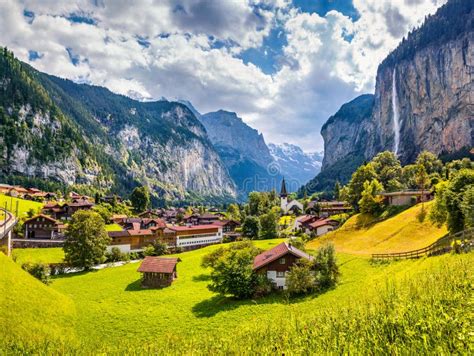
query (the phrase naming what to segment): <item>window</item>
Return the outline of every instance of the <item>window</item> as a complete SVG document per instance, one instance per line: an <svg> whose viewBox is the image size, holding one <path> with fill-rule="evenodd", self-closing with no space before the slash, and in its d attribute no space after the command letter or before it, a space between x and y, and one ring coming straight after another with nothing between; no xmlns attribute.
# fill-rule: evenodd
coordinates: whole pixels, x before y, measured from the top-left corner
<svg viewBox="0 0 474 356"><path fill-rule="evenodd" d="M285 272L283 271L277 271L277 275L276 276L280 278L286 277L285 276Z"/></svg>
<svg viewBox="0 0 474 356"><path fill-rule="evenodd" d="M281 258L279 261L280 264L285 264L286 262L285 258Z"/></svg>

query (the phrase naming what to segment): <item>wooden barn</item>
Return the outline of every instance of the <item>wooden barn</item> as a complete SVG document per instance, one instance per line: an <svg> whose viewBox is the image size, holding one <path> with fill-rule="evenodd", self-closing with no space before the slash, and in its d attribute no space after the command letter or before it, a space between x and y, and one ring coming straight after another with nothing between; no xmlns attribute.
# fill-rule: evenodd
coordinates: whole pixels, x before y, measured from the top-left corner
<svg viewBox="0 0 474 356"><path fill-rule="evenodd" d="M177 278L177 272L176 265L177 267L178 258L168 258L151 256L147 256L143 261L137 271L143 273L142 286L144 288L162 288L171 285L173 281Z"/></svg>

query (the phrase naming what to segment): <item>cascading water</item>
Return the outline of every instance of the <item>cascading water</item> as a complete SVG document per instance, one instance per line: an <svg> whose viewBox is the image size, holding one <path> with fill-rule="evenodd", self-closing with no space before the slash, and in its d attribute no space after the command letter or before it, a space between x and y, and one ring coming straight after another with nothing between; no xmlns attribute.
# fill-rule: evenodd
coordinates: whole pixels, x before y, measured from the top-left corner
<svg viewBox="0 0 474 356"><path fill-rule="evenodd" d="M392 105L393 119L394 141L394 150L395 155L399 155L398 154L400 139L400 128L399 115L398 100L398 96L396 86L396 71L394 68L392 75Z"/></svg>

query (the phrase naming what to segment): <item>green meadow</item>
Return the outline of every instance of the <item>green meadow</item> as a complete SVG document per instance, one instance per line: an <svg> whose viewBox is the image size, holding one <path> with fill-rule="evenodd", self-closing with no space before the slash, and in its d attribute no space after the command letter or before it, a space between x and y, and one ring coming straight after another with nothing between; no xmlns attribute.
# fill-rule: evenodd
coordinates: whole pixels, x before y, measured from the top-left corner
<svg viewBox="0 0 474 356"><path fill-rule="evenodd" d="M54 277L51 286L42 285L9 259L0 255L0 268L7 271L7 287L2 283L4 300L1 304L0 341L7 353L68 353L87 354L101 352L115 354L133 353L178 354L314 354L329 353L412 354L468 354L473 352L472 286L474 282L474 254L450 255L387 263L373 262L366 254L338 252L338 260L342 277L337 287L322 294L289 299L283 292L262 299L239 301L210 292L207 288L210 270L200 267L201 257L218 246L211 247L179 254L178 278L169 288L141 290L137 263L91 272ZM18 262L30 259L45 261L60 259L57 249L38 249L39 252L15 250ZM283 240L254 241L261 248L268 249ZM347 234L346 238L355 246L363 234ZM403 247L409 243L398 236L399 242Z"/></svg>
<svg viewBox="0 0 474 356"><path fill-rule="evenodd" d="M10 211L16 214L17 205L18 203L18 217L26 217L28 212L32 209L37 213L40 212L43 206L43 203L12 197L0 193L0 207L5 208ZM4 218L0 214L0 219Z"/></svg>

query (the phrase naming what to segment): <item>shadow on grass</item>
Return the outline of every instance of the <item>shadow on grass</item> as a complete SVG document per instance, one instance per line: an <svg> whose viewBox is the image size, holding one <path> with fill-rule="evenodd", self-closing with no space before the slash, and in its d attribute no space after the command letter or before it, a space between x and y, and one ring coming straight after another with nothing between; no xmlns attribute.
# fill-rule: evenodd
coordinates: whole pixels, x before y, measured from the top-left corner
<svg viewBox="0 0 474 356"><path fill-rule="evenodd" d="M206 281L210 281L210 279L211 279L209 274L202 274L191 277L193 278L191 279L196 282Z"/></svg>
<svg viewBox="0 0 474 356"><path fill-rule="evenodd" d="M127 285L127 286L125 289L125 291L141 291L146 290L146 288L142 288L141 285L142 280L141 278L137 280Z"/></svg>
<svg viewBox="0 0 474 356"><path fill-rule="evenodd" d="M242 306L249 305L278 304L296 304L318 296L318 294L313 294L300 296L288 297L285 293L276 291L268 296L257 299L253 299L237 300L237 299L220 295L216 295L211 298L200 302L193 306L192 310L195 315L200 318L207 318L212 317L221 312L232 311Z"/></svg>

